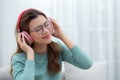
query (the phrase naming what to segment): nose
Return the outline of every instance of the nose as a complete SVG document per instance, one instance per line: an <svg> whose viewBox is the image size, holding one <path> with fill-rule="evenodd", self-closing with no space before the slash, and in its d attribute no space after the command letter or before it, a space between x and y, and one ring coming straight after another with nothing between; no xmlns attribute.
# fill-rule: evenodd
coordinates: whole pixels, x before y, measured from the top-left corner
<svg viewBox="0 0 120 80"><path fill-rule="evenodd" d="M45 34L49 32L49 30L45 27L43 27L43 34Z"/></svg>

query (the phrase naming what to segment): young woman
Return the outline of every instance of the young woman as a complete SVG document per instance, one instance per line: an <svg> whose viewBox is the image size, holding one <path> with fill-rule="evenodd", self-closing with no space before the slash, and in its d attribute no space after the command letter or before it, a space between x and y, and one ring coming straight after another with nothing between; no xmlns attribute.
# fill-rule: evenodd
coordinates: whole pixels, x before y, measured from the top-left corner
<svg viewBox="0 0 120 80"><path fill-rule="evenodd" d="M12 70L13 79L16 80L61 80L61 75L62 61L65 61L79 68L86 69L90 68L91 67L93 62L92 61L90 57L86 54L75 44L63 33L60 27L56 22L56 21L51 18L49 18L42 12L35 9L27 9L21 13L18 19L17 25L15 31L16 29L17 34L16 38L17 42L17 50L13 56L12 57ZM53 40L52 37L53 36L59 39L57 40Z"/></svg>

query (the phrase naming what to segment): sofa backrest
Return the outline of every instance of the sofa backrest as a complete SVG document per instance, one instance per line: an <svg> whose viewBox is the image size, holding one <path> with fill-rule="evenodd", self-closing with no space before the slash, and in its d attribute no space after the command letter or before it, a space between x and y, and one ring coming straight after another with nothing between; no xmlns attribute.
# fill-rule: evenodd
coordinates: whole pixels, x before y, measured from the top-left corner
<svg viewBox="0 0 120 80"><path fill-rule="evenodd" d="M106 80L107 78L107 64L104 60L103 62L95 62L92 67L86 70L80 69L66 62L65 61L64 67L65 65L65 80Z"/></svg>
<svg viewBox="0 0 120 80"><path fill-rule="evenodd" d="M9 71L10 71L9 68L10 67L1 67L0 70L0 80L12 80L12 78Z"/></svg>

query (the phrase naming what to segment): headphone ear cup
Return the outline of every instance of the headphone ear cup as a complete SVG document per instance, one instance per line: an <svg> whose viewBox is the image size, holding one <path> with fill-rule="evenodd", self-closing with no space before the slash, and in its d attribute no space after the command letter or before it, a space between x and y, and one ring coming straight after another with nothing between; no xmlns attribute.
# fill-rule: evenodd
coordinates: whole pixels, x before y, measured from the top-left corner
<svg viewBox="0 0 120 80"><path fill-rule="evenodd" d="M52 28L51 30L52 34L53 34L55 30L53 24L54 23L52 23L50 18L48 18L49 21Z"/></svg>
<svg viewBox="0 0 120 80"><path fill-rule="evenodd" d="M21 34L24 35L25 40L28 45L31 46L33 42L33 40L29 34L25 31L22 31Z"/></svg>

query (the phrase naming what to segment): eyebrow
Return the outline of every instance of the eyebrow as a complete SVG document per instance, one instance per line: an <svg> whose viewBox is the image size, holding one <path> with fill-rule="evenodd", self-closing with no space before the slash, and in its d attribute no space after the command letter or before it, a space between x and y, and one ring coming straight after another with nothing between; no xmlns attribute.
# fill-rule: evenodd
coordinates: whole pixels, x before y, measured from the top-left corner
<svg viewBox="0 0 120 80"><path fill-rule="evenodd" d="M39 27L43 25L47 22L47 19L44 23L33 28L33 29L37 29Z"/></svg>

